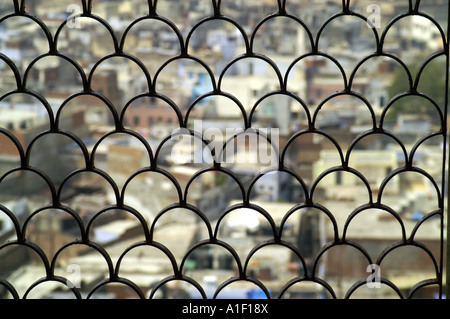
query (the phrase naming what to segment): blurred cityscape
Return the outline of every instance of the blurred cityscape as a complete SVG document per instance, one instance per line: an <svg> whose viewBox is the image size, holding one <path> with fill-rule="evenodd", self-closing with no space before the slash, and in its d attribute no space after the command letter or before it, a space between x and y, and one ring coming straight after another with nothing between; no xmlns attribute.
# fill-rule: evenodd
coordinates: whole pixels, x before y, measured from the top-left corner
<svg viewBox="0 0 450 319"><path fill-rule="evenodd" d="M307 272L329 284L336 297L344 298L353 285L369 276L367 253L373 263L380 261L381 276L394 284L406 296L417 283L440 276L443 200L446 55L442 53L447 20L446 1L422 1L419 9L433 19L421 15L407 16L390 25L395 17L409 10L409 1L379 1L376 31L357 15L332 16L342 11L342 1L287 0L285 10L290 15L266 18L280 10L276 0L244 0L221 1L220 13L226 18L200 21L214 14L213 0L158 0L157 17L147 18L150 8L146 0L93 0L92 13L107 22L110 30L99 20L83 16L62 23L82 5L74 0L35 0L26 2L26 11L37 18L14 16L14 1L0 2L0 212L0 298L15 297L7 283L14 287L19 297L36 298L71 298L76 297L64 280L46 280L50 268L53 276L77 282L83 298L139 298L136 287L148 298L202 298L195 281L210 299L218 290L218 298L265 298L260 281L274 298L334 298L324 283L299 279ZM278 129L277 141L271 143L283 153L283 168L252 160L258 157L248 145L238 148L234 162L221 164L228 172L211 170L197 174L212 163L194 163L191 158L205 149L192 146L193 137L167 138L180 127L194 128L194 121L201 121L202 130L252 127ZM387 285L371 289L362 284L351 296L365 298L398 298L396 291ZM440 292L437 283L420 288L413 297L436 298ZM349 3L352 11L367 17L374 12L365 10L374 2L361 0ZM408 91L419 73L420 80L415 88L422 94L398 96ZM226 282L241 272L254 279ZM179 270L188 280L169 279ZM112 272L124 280L108 282ZM269 242L279 235L285 245ZM213 145L223 145L224 140L216 136ZM418 68L433 55L423 72ZM412 72L411 83L402 63ZM413 245L395 245L412 239ZM234 177L246 188L244 194ZM45 24L48 35L38 22ZM309 27L309 34L299 21Z"/></svg>

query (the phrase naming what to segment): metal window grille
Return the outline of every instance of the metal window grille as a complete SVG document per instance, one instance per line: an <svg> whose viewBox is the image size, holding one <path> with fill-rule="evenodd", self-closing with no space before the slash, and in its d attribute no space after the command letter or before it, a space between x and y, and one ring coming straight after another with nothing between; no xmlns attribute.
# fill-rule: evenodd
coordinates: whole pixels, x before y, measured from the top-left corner
<svg viewBox="0 0 450 319"><path fill-rule="evenodd" d="M14 0L1 5L0 26L0 104L1 167L0 189L0 285L2 298L122 298L217 298L231 296L279 298L306 297L350 298L359 297L431 298L445 295L446 180L448 68L448 4L444 1L379 1L376 5L363 1L219 1L105 1L95 0L39 2ZM204 131L220 124L241 128L270 144L277 153L275 165L230 163L204 159L195 165L183 163L183 147L173 154L180 136L200 141L203 152L214 147ZM237 132L213 150L220 153L242 134ZM260 128L279 128L280 136L268 133ZM205 126L197 131L196 118Z"/></svg>

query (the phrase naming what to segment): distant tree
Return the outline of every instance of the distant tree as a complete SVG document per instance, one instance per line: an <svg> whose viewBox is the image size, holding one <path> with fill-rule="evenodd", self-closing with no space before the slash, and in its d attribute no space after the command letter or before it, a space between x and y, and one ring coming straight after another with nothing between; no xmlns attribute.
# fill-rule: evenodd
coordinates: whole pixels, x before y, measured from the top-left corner
<svg viewBox="0 0 450 319"><path fill-rule="evenodd" d="M426 95L435 101L442 110L445 104L445 90L446 64L443 59L437 58L428 63L421 74L417 91ZM404 114L428 114L434 117L437 115L435 108L431 107L431 103L422 98L411 96L400 99L396 102L393 107L388 113L388 119L395 119L399 113ZM399 93L410 92L410 85L405 72L403 68L399 67L394 71L390 87L387 89L390 100ZM417 58L415 63L409 67L414 84L414 82L422 64L425 59Z"/></svg>

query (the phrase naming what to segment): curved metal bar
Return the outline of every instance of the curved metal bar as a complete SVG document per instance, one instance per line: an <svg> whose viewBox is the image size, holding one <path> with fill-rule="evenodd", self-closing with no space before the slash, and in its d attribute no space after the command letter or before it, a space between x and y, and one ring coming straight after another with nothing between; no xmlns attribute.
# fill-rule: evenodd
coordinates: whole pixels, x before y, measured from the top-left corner
<svg viewBox="0 0 450 319"><path fill-rule="evenodd" d="M338 60L324 52L318 51L312 51L314 52L304 54L293 61L288 68L285 75L284 84L287 85L288 79L288 77L291 71L298 62L304 59L309 57L320 56L324 58L328 59L334 63L339 70L342 76L343 81L344 91L348 92L349 90L348 82L346 73L344 69Z"/></svg>
<svg viewBox="0 0 450 319"><path fill-rule="evenodd" d="M417 8L414 10L412 10L411 7L409 12L398 15L398 16L391 20L384 30L380 38L380 46L381 50L383 49L383 45L385 41L385 37L386 37L391 27L398 21L406 17L413 16L421 16L427 19L432 23L435 25L439 32L443 41L443 46L446 47L447 43L445 33L441 26L440 25L434 18L423 12L418 11ZM418 6L418 3L415 4Z"/></svg>
<svg viewBox="0 0 450 319"><path fill-rule="evenodd" d="M368 24L373 33L375 38L375 45L377 49L380 48L382 42L380 38L376 29L371 22L367 20L367 18L360 14L355 12L350 11L348 7L349 3L349 1L342 12L336 14L331 17L322 25L317 34L316 39L315 47L319 49L319 41L322 34L322 33L330 22L338 18L345 16L353 16L359 19L361 19L361 23Z"/></svg>
<svg viewBox="0 0 450 319"><path fill-rule="evenodd" d="M316 50L312 33L311 32L305 23L299 18L295 16L285 13L285 10L280 8L279 12L268 16L262 19L255 27L250 37L250 41L249 46L251 48L250 52L254 52L253 47L254 43L254 39L260 27L265 23L271 19L279 17L284 17L290 19L294 21L303 27L308 36L312 52L315 52Z"/></svg>
<svg viewBox="0 0 450 319"><path fill-rule="evenodd" d="M22 241L16 240L18 241L9 241L1 245L0 246L0 251L5 248L9 246L12 246L17 245L26 247L30 249L35 253L36 253L42 262L42 264L44 267L46 274L47 277L51 276L51 272L53 268L51 267L48 259L44 251L37 245L33 243L26 240Z"/></svg>
<svg viewBox="0 0 450 319"><path fill-rule="evenodd" d="M406 241L406 229L403 221L400 215L388 206L380 204L375 205L365 204L355 209L348 217L345 223L343 231L342 240L346 241L347 232L353 218L354 218L361 213L366 210L373 209L379 209L385 211L394 217L398 222L401 228L401 237L402 241Z"/></svg>
<svg viewBox="0 0 450 319"><path fill-rule="evenodd" d="M212 245L217 245L222 247L228 251L232 256L233 257L239 272L240 276L243 276L244 274L239 256L238 255L234 249L228 244L227 243L220 240L214 239L210 239L208 240L204 240L197 243L192 247L190 248L183 258L180 264L180 267L179 272L182 273L183 271L184 265L190 254L198 248L203 246Z"/></svg>
<svg viewBox="0 0 450 319"><path fill-rule="evenodd" d="M406 92L400 93L393 97L388 104L382 111L380 119L380 127L383 127L385 116L389 109L395 105L395 102L402 98L410 96L420 97L425 99L431 103L436 109L438 113L440 118L441 123L442 127L445 121L444 119L444 115L442 111L435 101L426 95L418 92L414 92L410 91L412 92Z"/></svg>
<svg viewBox="0 0 450 319"><path fill-rule="evenodd" d="M156 87L158 82L158 78L160 74L170 63L175 61L178 60L186 59L191 60L200 64L207 72L210 78L213 87L213 91L217 90L216 89L216 83L214 74L210 67L203 61L194 56L181 53L183 54L177 55L179 56L172 57L163 63L155 74L154 77L153 81L153 85L150 89L151 94L152 93L157 92Z"/></svg>
<svg viewBox="0 0 450 319"><path fill-rule="evenodd" d="M149 295L149 299L153 299L153 297L157 290L158 289L165 284L171 281L178 280L185 281L192 285L198 290L201 295L203 299L207 299L207 296L203 288L198 283L198 282L189 277L182 275L184 276L179 275L181 276L169 276L160 281L153 289Z"/></svg>
<svg viewBox="0 0 450 319"><path fill-rule="evenodd" d="M165 214L169 211L177 208L189 210L191 211L201 219L207 228L210 239L213 239L213 233L212 229L211 224L205 214L202 212L195 206L185 203L183 204L174 204L167 206L161 210L158 214L154 219L152 223L149 231L150 233L150 241L153 242L153 235L155 231L158 220Z"/></svg>
<svg viewBox="0 0 450 319"><path fill-rule="evenodd" d="M57 282L62 284L66 286L73 293L77 300L78 299L82 299L81 293L80 293L79 289L75 287L76 286L67 279L59 276L51 276L46 278L45 277L38 280L30 285L24 294L23 299L27 299L28 296L33 289L39 285L48 282Z"/></svg>
<svg viewBox="0 0 450 319"><path fill-rule="evenodd" d="M371 54L365 57L356 65L351 74L349 78L349 89L351 89L353 85L354 78L356 77L357 73L358 70L368 61L374 58L385 57L386 57L393 60L400 65L406 73L407 75L410 86L412 88L414 87L411 73L406 64L399 58L392 54L384 52L379 52Z"/></svg>
<svg viewBox="0 0 450 319"><path fill-rule="evenodd" d="M344 246L346 245L354 248L361 253L362 256L367 260L368 264L369 265L374 264L373 263L370 256L366 250L360 245L355 242L347 240L338 240L340 241L329 242L324 245L321 249L317 255L313 264L311 272L311 277L312 275L314 279L315 278L317 270L318 265L321 258L327 251L335 247L340 246Z"/></svg>
<svg viewBox="0 0 450 319"><path fill-rule="evenodd" d="M60 130L56 131L45 131L36 136L30 143L26 152L26 156L25 156L27 164L29 165L32 150L35 143L41 138L47 135L53 134L57 134L68 137L68 138L72 140L77 144L81 151L83 155L85 162L85 166L88 167L90 162L89 159L89 153L85 145L81 139L76 135L69 131L63 130Z"/></svg>
<svg viewBox="0 0 450 319"><path fill-rule="evenodd" d="M55 122L53 114L53 111L50 105L46 99L39 94L35 92L22 87L22 84L19 84L19 89L12 91L9 92L0 97L0 101L2 101L12 95L17 94L26 94L31 96L39 101L46 110L48 114L49 122L49 129L51 130L55 130L56 128ZM2 128L0 128L0 130L5 130Z"/></svg>
<svg viewBox="0 0 450 319"><path fill-rule="evenodd" d="M139 247L153 247L159 250L164 254L165 254L172 265L173 270L174 274L180 276L181 274L182 273L178 271L177 263L175 258L171 252L163 245L159 243L146 240L148 241L138 242L133 244L125 249L118 259L116 263L115 276L116 278L120 278L119 276L120 268L121 264L127 253L128 253L132 250Z"/></svg>
<svg viewBox="0 0 450 319"><path fill-rule="evenodd" d="M105 264L107 265L109 274L109 279L116 279L114 270L114 266L111 258L104 248L97 244L93 242L89 241L83 241L75 240L68 243L59 248L52 259L50 268L52 272L49 276L54 276L54 271L56 267L56 262L59 256L63 251L71 246L78 245L83 245L91 248L102 255L105 260Z"/></svg>
<svg viewBox="0 0 450 319"><path fill-rule="evenodd" d="M239 276L241 277L232 277L222 283L216 290L214 294L213 299L217 299L218 296L221 291L229 285L235 283L233 282L242 281L248 281L256 285L263 291L267 298L267 299L271 299L271 297L270 293L263 283L260 281L254 278L243 276Z"/></svg>
<svg viewBox="0 0 450 319"><path fill-rule="evenodd" d="M424 280L417 283L411 288L408 294L408 299L410 299L414 298L415 293L420 289L425 287L428 286L435 285L439 285L440 281L437 279L426 279L428 280Z"/></svg>
<svg viewBox="0 0 450 319"><path fill-rule="evenodd" d="M150 97L158 98L164 101L165 102L173 109L177 116L179 123L180 127L183 127L183 116L178 106L171 100L165 96L157 93L143 93L135 96L126 103L121 112L120 117L118 121L121 125L121 127L124 127L125 116L127 110L133 102L141 98Z"/></svg>
<svg viewBox="0 0 450 319"><path fill-rule="evenodd" d="M369 136L374 135L380 135L387 136L393 139L401 149L403 153L405 163L409 162L408 161L408 154L406 149L403 143L394 135L389 132L382 129L373 129L368 131L367 131L360 134L353 140L347 151L347 152L344 163L345 166L348 166L349 164L351 153L353 150L361 140Z"/></svg>
<svg viewBox="0 0 450 319"><path fill-rule="evenodd" d="M117 205L118 205L122 204L119 190L117 185L115 182L108 174L101 170L97 168L91 167L92 168L80 169L76 170L70 173L61 183L57 192L55 196L56 205L58 206L61 200L61 197L64 187L69 180L76 175L88 172L90 173L94 173L102 177L111 187L114 193L116 199Z"/></svg>
<svg viewBox="0 0 450 319"><path fill-rule="evenodd" d="M0 286L2 286L12 295L13 299L20 299L20 297L17 291L12 284L7 281L3 279L0 279Z"/></svg>
<svg viewBox="0 0 450 319"><path fill-rule="evenodd" d="M254 135L258 136L258 142L260 137L264 139L267 143L271 145L271 149L276 153L275 156L279 159L280 155L278 147L272 143L271 137L260 129L251 127L243 131L241 131L236 133L232 136L228 137L228 138L224 143L218 154L215 154L215 161L221 164L226 157L226 155L224 158L224 152L229 144L234 140L238 138L243 135ZM278 160L277 167L281 167L280 161ZM271 165L271 168L273 168L273 165Z"/></svg>
<svg viewBox="0 0 450 319"><path fill-rule="evenodd" d="M256 101L250 112L249 116L248 117L248 125L246 128L252 127L252 120L255 113L258 107L264 100L277 95L282 95L287 96L294 99L296 101L302 106L307 118L308 123L312 123L311 118L310 110L308 108L306 104L302 99L291 92L283 90L279 90L281 91L275 91L267 93ZM287 77L284 81L286 85L287 83Z"/></svg>
<svg viewBox="0 0 450 319"><path fill-rule="evenodd" d="M21 225L20 225L19 221L13 212L8 208L2 204L0 204L0 214L2 213L6 214L13 224L16 235L16 237L18 241L22 241L24 240L21 229Z"/></svg>
<svg viewBox="0 0 450 319"><path fill-rule="evenodd" d="M61 119L61 115L67 104L68 104L73 100L81 96L91 96L100 100L109 110L114 120L114 124L119 122L117 111L113 104L106 97L101 94L97 92L91 91L89 88L87 91L75 93L65 99L58 109L55 119L55 129L58 130L59 128L59 124Z"/></svg>
<svg viewBox="0 0 450 319"><path fill-rule="evenodd" d="M334 242L338 242L339 240L338 224L333 214L325 207L319 204L313 204L309 203L311 204L298 204L290 209L285 215L280 223L279 232L279 237L281 240L282 236L282 231L284 227L284 225L292 214L293 214L297 211L303 209L316 209L320 211L326 215L330 220L332 224L334 232Z"/></svg>
<svg viewBox="0 0 450 319"><path fill-rule="evenodd" d="M317 126L317 117L320 111L325 104L335 98L345 95L351 96L361 100L368 109L370 113L372 120L373 129L377 128L376 127L376 116L374 111L373 108L368 100L359 94L355 92L348 92L344 91L344 92L340 91L330 95L320 102L315 111L313 116L312 123L315 126Z"/></svg>
<svg viewBox="0 0 450 319"><path fill-rule="evenodd" d="M283 77L278 67L275 62L268 57L264 55L256 53L248 53L244 55L241 55L235 58L229 63L224 68L219 76L218 85L218 89L221 90L221 85L223 80L226 76L227 71L233 64L237 63L241 60L254 58L259 59L267 63L272 68L276 75L279 82L280 89L281 88L286 87L284 82Z"/></svg>
<svg viewBox="0 0 450 319"><path fill-rule="evenodd" d="M210 21L216 20L228 22L235 26L240 32L242 36L245 43L245 47L246 47L248 52L250 48L249 42L244 29L237 23L233 20L227 17L220 14L221 13L215 10L215 16L213 16L207 17L201 20L192 27L186 38L185 43L186 52L183 53L188 54L189 43L192 36L196 29L200 27L203 24Z"/></svg>
<svg viewBox="0 0 450 319"><path fill-rule="evenodd" d="M229 93L218 90L214 90L214 91L209 92L202 95L195 99L187 109L183 125L183 127L187 127L188 126L189 116L191 112L195 107L198 103L199 103L204 99L211 97L217 96L221 96L229 99L233 101L240 110L241 111L244 122L244 127L246 128L249 126L246 111L243 105L242 104L236 97Z"/></svg>
<svg viewBox="0 0 450 319"><path fill-rule="evenodd" d="M409 172L413 172L418 173L422 175L430 181L434 187L435 188L437 197L441 207L442 203L442 195L438 185L431 175L422 169L417 167L411 166L412 167L407 167L399 168L390 172L387 177L383 180L382 184L380 185L378 198L377 202L381 204L382 195L384 191L385 186L386 187L388 183L393 177L402 173Z"/></svg>
<svg viewBox="0 0 450 319"><path fill-rule="evenodd" d="M418 141L416 143L411 150L410 153L408 160L409 161L406 161L408 167L413 166L414 158L415 155L418 149L429 140L435 137L441 136L444 134L440 132L436 132L422 138Z"/></svg>
<svg viewBox="0 0 450 319"><path fill-rule="evenodd" d="M140 299L145 299L145 296L142 291L136 284L129 280L125 278L121 278L117 277L119 278L113 278L105 279L100 282L93 287L89 292L86 298L87 299L91 299L93 295L94 295L96 291L105 286L112 283L118 283L123 284L127 286L133 290L137 294Z"/></svg>
<svg viewBox="0 0 450 319"><path fill-rule="evenodd" d="M219 232L221 223L224 218L235 210L242 209L244 208L251 209L257 212L263 216L269 223L272 229L274 236L274 240L277 241L280 239L275 235L277 234L276 230L276 226L274 221L270 214L265 210L261 207L255 204L250 203L248 204L239 203L231 206L227 208L224 212L222 212L217 221L216 224L213 236L213 238L217 239Z"/></svg>
<svg viewBox="0 0 450 319"><path fill-rule="evenodd" d="M446 57L445 56L445 51L441 51L443 52L436 52L427 58L423 64L421 66L418 71L415 82L413 87L416 92L420 83L420 79L423 72L430 63L434 60L442 56Z"/></svg>
<svg viewBox="0 0 450 319"><path fill-rule="evenodd" d="M46 25L38 18L25 12L24 0L21 1L23 1L21 5L19 10L16 10L16 12L5 16L0 18L0 23L12 17L24 17L29 19L36 23L40 27L47 39L49 46L49 52L54 52L54 42L50 31Z"/></svg>
<svg viewBox="0 0 450 319"><path fill-rule="evenodd" d="M17 149L20 159L21 167L23 167L27 166L27 162L25 152L20 142L14 134L13 134L9 131L5 129L0 127L0 134L3 135L11 141ZM1 177L0 179L1 181Z"/></svg>
<svg viewBox="0 0 450 319"><path fill-rule="evenodd" d="M12 60L8 57L2 53L0 51L0 60L4 61L10 68L13 73L15 77L16 82L17 90L20 91L24 89L22 85L22 81L20 72L18 68ZM3 99L3 97L0 98Z"/></svg>
<svg viewBox="0 0 450 319"><path fill-rule="evenodd" d="M298 257L299 261L300 261L303 268L305 277L308 277L308 270L306 262L296 247L295 247L289 243L281 240L269 240L258 244L252 248L250 252L248 254L246 259L244 263L243 272L245 275L247 272L247 268L250 261L252 257L258 250L262 249L267 246L275 245L287 248L288 249L293 252L296 257Z"/></svg>
<svg viewBox="0 0 450 319"><path fill-rule="evenodd" d="M95 63L90 72L88 77L87 82L89 89L90 90L92 90L92 82L95 72L100 66L103 62L109 59L116 58L123 58L131 61L135 63L140 69L145 77L147 81L148 90L151 91L153 87L151 77L148 70L143 63L143 62L134 56L130 54L121 52L119 53L116 52L103 57L98 61Z"/></svg>
<svg viewBox="0 0 450 319"><path fill-rule="evenodd" d="M313 197L313 195L316 188L320 181L328 175L337 171L349 172L358 177L365 186L368 192L368 199L369 199L368 203L373 203L373 197L371 189L369 183L365 177L358 171L350 167L340 166L336 166L326 170L319 175L314 182L311 188L311 200Z"/></svg>
<svg viewBox="0 0 450 319"><path fill-rule="evenodd" d="M179 202L182 203L183 201L183 195L180 184L178 182L170 173L163 169L158 167L159 168L142 168L135 172L128 178L123 187L121 193L121 198L122 202L124 202L126 190L127 186L133 181L133 179L139 175L147 173L156 173L164 176L170 180L175 188L177 192L179 198Z"/></svg>
<svg viewBox="0 0 450 319"><path fill-rule="evenodd" d="M89 162L91 167L94 167L95 157L96 152L101 143L107 138L115 134L124 134L129 135L135 138L140 141L146 150L149 157L150 163L149 161L149 166L153 166L155 161L155 159L153 155L153 152L148 142L138 133L132 130L126 129L119 129L121 130L117 130L111 131L102 136L97 142L94 146L92 150L90 160Z"/></svg>
<svg viewBox="0 0 450 319"><path fill-rule="evenodd" d="M114 30L106 20L96 15L92 14L91 10L88 8L84 7L84 11L80 16L80 17L89 18L95 20L105 27L105 28L111 36L114 46L116 54L117 53L121 52L118 41L114 33ZM61 32L61 31L66 25L68 21L69 20L64 20L59 27L55 34L55 40L54 45L55 51L57 48L57 41ZM88 6L91 7L91 4ZM89 0L87 1L91 1L93 0Z"/></svg>
<svg viewBox="0 0 450 319"><path fill-rule="evenodd" d="M411 232L410 238L407 240L411 241L415 241L415 239L414 238L421 225L425 223L427 220L432 218L436 216L440 216L444 213L439 210L437 210L426 215L417 223Z"/></svg>
<svg viewBox="0 0 450 319"><path fill-rule="evenodd" d="M284 294L289 288L298 283L307 282L313 282L321 286L331 295L333 299L337 299L337 297L332 287L325 281L321 279L316 277L314 278L301 277L299 278L294 278L290 280L282 287L278 296L278 299L282 299Z"/></svg>
<svg viewBox="0 0 450 319"><path fill-rule="evenodd" d="M291 170L285 167L281 167L279 168L268 168L257 174L253 179L248 187L247 196L247 198L250 198L250 195L252 190L254 186L260 178L261 178L266 174L274 173L278 172L281 173L285 173L289 175L295 179L300 185L302 187L303 193L305 197L305 202L309 202L309 199L308 188L306 184L301 177L296 174Z"/></svg>
<svg viewBox="0 0 450 319"><path fill-rule="evenodd" d="M434 267L435 272L437 277L439 277L440 272L438 263L433 255L433 253L423 244L419 242L413 240L409 240L405 242L399 242L394 244L389 247L386 248L380 255L376 263L377 264L381 266L382 261L393 251L397 249L402 247L413 246L418 248L422 250L426 253L427 253Z"/></svg>
<svg viewBox="0 0 450 319"><path fill-rule="evenodd" d="M60 205L56 207L53 205L49 205L47 206L41 207L36 210L27 217L23 224L22 229L20 240L23 241L27 240L26 239L26 232L28 228L30 222L33 217L44 211L53 210L60 210L68 214L74 219L78 226L82 238L84 241L87 237L86 238L86 233L84 228L84 224L82 220L78 214L69 207L64 206Z"/></svg>
<svg viewBox="0 0 450 319"><path fill-rule="evenodd" d="M126 39L128 34L134 26L140 22L147 20L155 20L163 22L171 28L177 36L180 43L180 54L186 51L184 44L183 36L182 36L181 32L175 24L171 21L161 16L156 15L156 11L154 11L156 4L153 8L151 5L151 1L149 1L150 9L151 13L147 16L141 17L133 21L125 30L123 34L120 42L119 47L120 52L123 52Z"/></svg>
<svg viewBox="0 0 450 319"><path fill-rule="evenodd" d="M57 52L50 52L41 55L32 60L26 69L23 76L23 80L22 87L25 88L27 87L27 82L29 74L31 71L34 65L40 61L42 59L49 57L55 57L60 58L70 63L77 71L82 81L83 85L83 89L86 90L86 86L87 80L85 73L82 67L75 61L69 57L68 57ZM36 94L37 96L37 93L33 93Z"/></svg>
<svg viewBox="0 0 450 319"><path fill-rule="evenodd" d="M165 144L168 143L175 141L176 143L178 137L179 140L179 136L188 135L198 139L202 143L209 149L210 153L214 156L213 152L214 148L210 145L210 141L204 139L202 133L185 127L181 127L180 129L172 132L161 141L155 152L154 160L152 168L156 168L157 166L158 161L160 153Z"/></svg>
<svg viewBox="0 0 450 319"><path fill-rule="evenodd" d="M57 194L55 185L54 185L49 177L43 172L36 168L28 166L28 164L25 166L14 168L10 170L6 173L1 176L0 177L0 183L8 176L13 174L14 173L22 171L29 171L39 176L45 183L48 187L49 192L50 191L52 199L54 205L56 205L57 201Z"/></svg>
<svg viewBox="0 0 450 319"><path fill-rule="evenodd" d="M306 129L299 131L296 132L291 136L286 144L283 149L280 155L280 162L284 164L285 156L290 144L292 144L295 139L303 135L310 134L318 134L323 136L328 140L335 146L340 158L342 164L344 165L345 163L343 152L338 142L332 137L321 130L312 128L313 129Z"/></svg>
<svg viewBox="0 0 450 319"><path fill-rule="evenodd" d="M398 295L400 299L404 299L403 293L401 291L396 285L389 280L385 278L381 277L380 279L379 277L380 283L390 287ZM367 284L367 279L361 279L353 284L351 288L346 292L345 299L350 299L352 295L356 290L362 286Z"/></svg>
<svg viewBox="0 0 450 319"><path fill-rule="evenodd" d="M219 171L224 173L232 178L236 183L239 187L242 195L242 199L244 203L248 203L248 199L246 195L245 189L242 183L231 170L228 169L223 167L209 167L198 170L192 177L191 177L187 184L185 188L184 199L185 203L187 201L188 191L190 186L194 180L202 174L212 171Z"/></svg>
<svg viewBox="0 0 450 319"><path fill-rule="evenodd" d="M85 232L85 237L83 237L84 242L85 241L90 241L90 231L95 220L104 214L111 210L123 210L137 218L137 219L140 223L141 224L143 233L146 239L146 240L150 240L149 230L148 229L147 224L143 216L136 210L132 207L124 205L123 206L119 208L115 206L106 207L101 210L94 215L89 221L87 224Z"/></svg>

